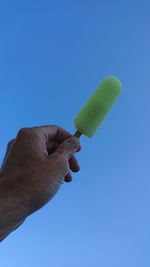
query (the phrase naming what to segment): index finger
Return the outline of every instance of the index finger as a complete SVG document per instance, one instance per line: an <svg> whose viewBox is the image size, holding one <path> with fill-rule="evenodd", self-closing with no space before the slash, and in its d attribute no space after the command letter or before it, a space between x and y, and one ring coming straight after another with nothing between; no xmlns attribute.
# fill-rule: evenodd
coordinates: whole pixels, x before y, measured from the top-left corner
<svg viewBox="0 0 150 267"><path fill-rule="evenodd" d="M45 137L47 142L54 141L60 143L64 141L71 136L72 136L71 134L62 128L56 125L45 125L43 126L39 126L38 129L39 127L42 131Z"/></svg>

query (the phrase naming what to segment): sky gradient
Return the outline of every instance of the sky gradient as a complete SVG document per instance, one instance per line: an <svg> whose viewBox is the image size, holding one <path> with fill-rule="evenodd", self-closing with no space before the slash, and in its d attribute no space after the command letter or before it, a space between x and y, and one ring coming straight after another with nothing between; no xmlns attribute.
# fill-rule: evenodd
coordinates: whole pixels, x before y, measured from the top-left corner
<svg viewBox="0 0 150 267"><path fill-rule="evenodd" d="M8 141L16 136L17 132L20 128L51 124L57 124L74 134L73 119L101 80L108 75L116 75L123 83L123 93L108 116L92 139L81 137L82 150L77 156L82 170L74 176L72 183L64 184L58 194L42 209L28 218L22 226L1 243L0 254L0 266L7 267L50 267L150 267L150 161L150 125L149 121L150 111L149 99L150 95L150 2L145 0L121 1L100 1L96 0L90 1L57 1L35 0L18 1L2 0L0 4L0 129L0 159L2 163Z"/></svg>

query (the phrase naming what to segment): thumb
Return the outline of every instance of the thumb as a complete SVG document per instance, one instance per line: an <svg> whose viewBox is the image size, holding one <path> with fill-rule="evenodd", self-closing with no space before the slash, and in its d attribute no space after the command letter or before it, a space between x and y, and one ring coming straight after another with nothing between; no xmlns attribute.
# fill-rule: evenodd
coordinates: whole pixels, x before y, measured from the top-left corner
<svg viewBox="0 0 150 267"><path fill-rule="evenodd" d="M74 154L78 149L80 145L80 143L79 139L75 138L77 137L72 136L68 138L65 141L59 145L55 152L56 153L58 153L62 155L67 159L69 160Z"/></svg>
<svg viewBox="0 0 150 267"><path fill-rule="evenodd" d="M80 144L79 140L75 137L72 136L67 139L58 146L54 153L49 156L49 165L51 173L53 177L57 177L59 179L63 179L64 176L68 173L69 169L69 160L79 148Z"/></svg>

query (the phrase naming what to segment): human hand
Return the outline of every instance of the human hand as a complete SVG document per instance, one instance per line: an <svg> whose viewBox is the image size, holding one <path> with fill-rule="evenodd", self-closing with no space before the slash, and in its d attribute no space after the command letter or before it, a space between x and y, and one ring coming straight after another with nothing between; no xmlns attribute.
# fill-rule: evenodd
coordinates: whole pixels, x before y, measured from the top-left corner
<svg viewBox="0 0 150 267"><path fill-rule="evenodd" d="M27 216L40 208L45 204L56 194L64 180L69 183L72 179L70 169L74 172L80 171L79 165L74 155L74 153L80 150L79 140L71 135L63 129L57 126L39 126L41 127L24 128L19 131L17 137L9 143L1 170L0 186L2 186L3 190L15 198L17 202L23 205L22 209ZM24 215L20 214L18 219L22 220Z"/></svg>

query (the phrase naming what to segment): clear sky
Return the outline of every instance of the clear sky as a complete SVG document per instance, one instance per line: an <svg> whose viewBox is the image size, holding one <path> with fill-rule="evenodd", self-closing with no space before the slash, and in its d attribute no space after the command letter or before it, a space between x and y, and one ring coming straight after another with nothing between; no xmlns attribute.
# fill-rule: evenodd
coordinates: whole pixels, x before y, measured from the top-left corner
<svg viewBox="0 0 150 267"><path fill-rule="evenodd" d="M150 2L145 0L121 1L104 1L92 0L62 1L34 0L19 1L1 0L0 5L0 149L0 160L2 161L8 141L16 136L17 131L22 127L26 127L49 124L57 124L74 134L73 118L91 94L101 79L108 75L117 75L123 83L124 91L112 111L98 130L93 139L81 137L82 151L78 156L81 168L80 173L75 174L73 182L68 184L64 184L56 197L42 209L28 218L22 227L8 237L5 241L0 244L0 267L39 267L43 266L68 267L150 267L150 261L150 128L149 118L150 110Z"/></svg>

